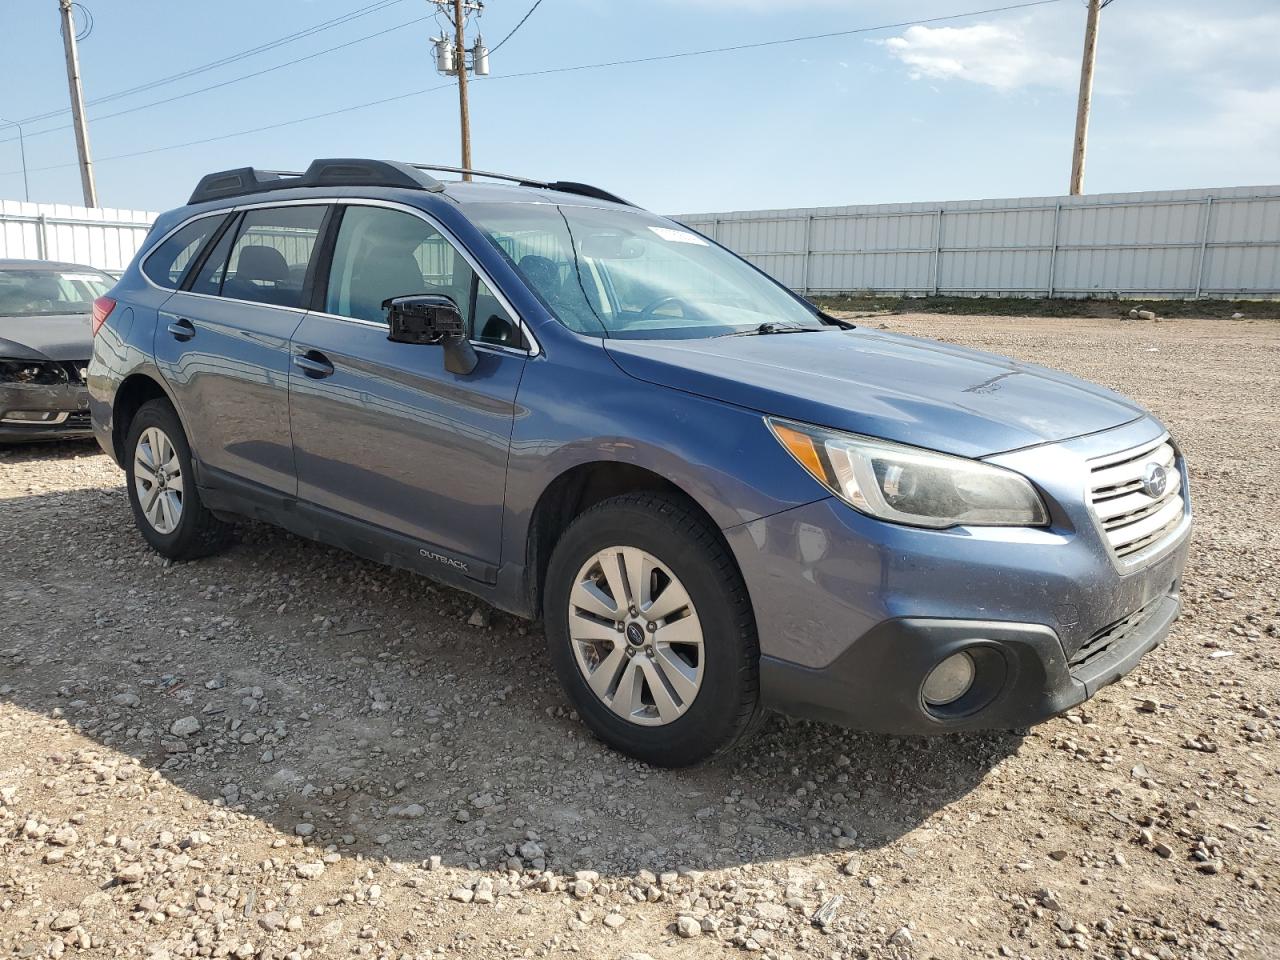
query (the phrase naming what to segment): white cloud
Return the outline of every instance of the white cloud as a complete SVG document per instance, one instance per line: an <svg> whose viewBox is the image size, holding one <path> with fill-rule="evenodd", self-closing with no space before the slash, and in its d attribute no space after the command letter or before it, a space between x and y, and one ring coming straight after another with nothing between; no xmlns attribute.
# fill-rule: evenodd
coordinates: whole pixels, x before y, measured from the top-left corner
<svg viewBox="0 0 1280 960"><path fill-rule="evenodd" d="M984 23L961 27L910 27L900 36L879 42L909 68L914 79L963 80L1006 91L1033 85L1069 89L1076 83L1078 63L1051 49L1041 40L1030 35L1022 23Z"/></svg>
<svg viewBox="0 0 1280 960"><path fill-rule="evenodd" d="M1221 153L1247 151L1266 157L1274 157L1280 153L1280 85L1264 89L1226 89L1214 98L1213 109L1206 121L1186 125L1172 132L1182 148L1192 147Z"/></svg>

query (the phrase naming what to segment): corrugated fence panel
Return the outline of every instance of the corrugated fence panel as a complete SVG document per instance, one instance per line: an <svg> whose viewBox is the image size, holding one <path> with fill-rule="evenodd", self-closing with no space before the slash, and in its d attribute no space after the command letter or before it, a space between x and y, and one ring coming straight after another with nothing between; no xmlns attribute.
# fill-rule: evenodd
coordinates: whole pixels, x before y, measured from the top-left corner
<svg viewBox="0 0 1280 960"><path fill-rule="evenodd" d="M1039 296L1280 296L1280 185L1140 193L730 212L676 217L755 262L789 286L806 293L874 293Z"/></svg>
<svg viewBox="0 0 1280 960"><path fill-rule="evenodd" d="M0 258L57 260L81 264L118 272L127 266L145 237L156 214L150 212L108 208L88 208L57 204L40 204L12 201L0 201Z"/></svg>
<svg viewBox="0 0 1280 960"><path fill-rule="evenodd" d="M1280 296L1280 185L1103 195L853 206L702 214L677 218L740 253L794 289L813 293L867 292L965 295ZM57 259L118 271L126 266L142 242L156 214L140 211L0 201L0 258Z"/></svg>

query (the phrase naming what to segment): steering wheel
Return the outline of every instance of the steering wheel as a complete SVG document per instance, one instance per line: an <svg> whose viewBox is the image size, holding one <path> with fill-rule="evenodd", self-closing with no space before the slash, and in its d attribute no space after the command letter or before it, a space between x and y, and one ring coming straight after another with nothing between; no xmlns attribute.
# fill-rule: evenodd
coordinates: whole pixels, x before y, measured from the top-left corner
<svg viewBox="0 0 1280 960"><path fill-rule="evenodd" d="M649 320L658 319L655 315L657 310L672 304L679 304L681 308L681 314L684 315L687 306L683 300L678 297L672 296L664 296L650 303L641 310L641 319Z"/></svg>

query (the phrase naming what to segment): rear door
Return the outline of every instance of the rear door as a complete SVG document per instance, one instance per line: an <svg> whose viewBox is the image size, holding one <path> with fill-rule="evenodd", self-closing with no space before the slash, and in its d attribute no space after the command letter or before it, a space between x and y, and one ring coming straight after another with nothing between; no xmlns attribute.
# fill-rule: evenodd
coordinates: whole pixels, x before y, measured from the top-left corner
<svg viewBox="0 0 1280 960"><path fill-rule="evenodd" d="M211 486L234 479L274 491L294 495L297 487L288 416L289 340L303 318L307 276L328 204L305 203L255 207L244 210L226 228L198 268L161 308L155 341L156 363L174 391L189 431L191 444Z"/></svg>
<svg viewBox="0 0 1280 960"><path fill-rule="evenodd" d="M508 453L518 385L528 358L528 344L511 310L477 274L471 262L427 215L406 209L352 204L343 211L332 246L331 265L317 283L328 282L322 309L307 315L293 336L292 351L297 365L291 372L291 425L299 479L299 500L323 508L340 527L345 517L414 542L413 551L419 558L447 565L476 579L492 581L498 561ZM388 298L418 293L446 294L454 298L468 322L479 357L479 366L467 376L446 371L441 346L392 343L381 304Z"/></svg>

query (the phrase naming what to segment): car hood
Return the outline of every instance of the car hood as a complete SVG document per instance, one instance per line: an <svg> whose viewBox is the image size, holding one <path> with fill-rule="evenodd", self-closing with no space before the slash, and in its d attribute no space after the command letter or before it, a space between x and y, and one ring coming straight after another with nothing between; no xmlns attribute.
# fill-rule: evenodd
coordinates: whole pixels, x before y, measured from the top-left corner
<svg viewBox="0 0 1280 960"><path fill-rule="evenodd" d="M92 354L91 318L89 314L72 314L29 317L0 316L0 358L31 360L87 360Z"/></svg>
<svg viewBox="0 0 1280 960"><path fill-rule="evenodd" d="M847 330L673 341L607 339L606 349L623 371L638 379L783 417L969 457L980 457L1108 429L1143 417L1145 410L1115 392L1056 371L965 348L894 334L855 329Z"/></svg>

